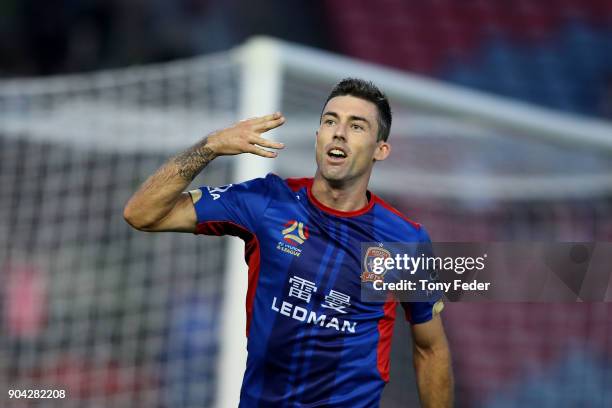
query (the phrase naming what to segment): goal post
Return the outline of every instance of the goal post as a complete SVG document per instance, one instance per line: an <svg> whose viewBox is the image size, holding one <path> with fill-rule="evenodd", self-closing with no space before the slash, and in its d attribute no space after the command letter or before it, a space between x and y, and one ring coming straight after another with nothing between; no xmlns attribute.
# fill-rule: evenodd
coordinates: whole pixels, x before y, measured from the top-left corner
<svg viewBox="0 0 612 408"><path fill-rule="evenodd" d="M246 323L245 304L248 269L244 260L244 243L237 239L232 239L226 252L227 264L224 281L226 295L222 301L221 339L218 363L218 377L217 407L237 407L239 402L241 380L246 364L246 342L245 331ZM264 115L278 111L280 107L280 90L282 82L280 59L278 54L280 50L275 42L263 39L253 39L237 50L235 58L240 66L240 86L241 90L239 107L240 117L245 118ZM239 155L233 159L233 179L237 182L248 180L255 177L261 177L274 170L273 160L252 155ZM278 132L272 131L265 135L271 138Z"/></svg>

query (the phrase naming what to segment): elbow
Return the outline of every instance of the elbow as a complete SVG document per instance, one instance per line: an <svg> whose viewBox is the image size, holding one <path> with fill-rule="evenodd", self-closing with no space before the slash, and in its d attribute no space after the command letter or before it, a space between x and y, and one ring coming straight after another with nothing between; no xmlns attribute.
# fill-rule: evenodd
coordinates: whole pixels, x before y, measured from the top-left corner
<svg viewBox="0 0 612 408"><path fill-rule="evenodd" d="M135 209L128 203L124 208L123 213L123 217L126 222L133 228L140 231L146 231L148 226L143 216L139 211Z"/></svg>

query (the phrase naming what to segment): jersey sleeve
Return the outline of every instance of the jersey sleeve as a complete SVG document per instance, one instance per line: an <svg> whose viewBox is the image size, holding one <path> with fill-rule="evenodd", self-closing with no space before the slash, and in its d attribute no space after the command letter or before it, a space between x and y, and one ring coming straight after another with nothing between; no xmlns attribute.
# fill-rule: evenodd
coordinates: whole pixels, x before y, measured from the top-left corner
<svg viewBox="0 0 612 408"><path fill-rule="evenodd" d="M196 234L217 235L241 235L241 231L254 234L257 229L261 216L266 209L271 199L270 194L273 175L270 174L264 178L253 179L239 184L231 184L217 187L203 186L195 190L189 191L194 205L197 219Z"/></svg>
<svg viewBox="0 0 612 408"><path fill-rule="evenodd" d="M405 312L406 320L413 324L424 323L432 319L434 315L442 311L444 305L442 301L442 292L436 291L427 294L427 300L416 302L400 302ZM434 256L430 238L425 229L422 226L419 231L419 240L418 253L428 257ZM429 278L430 271L425 271L421 270L417 274L427 274Z"/></svg>

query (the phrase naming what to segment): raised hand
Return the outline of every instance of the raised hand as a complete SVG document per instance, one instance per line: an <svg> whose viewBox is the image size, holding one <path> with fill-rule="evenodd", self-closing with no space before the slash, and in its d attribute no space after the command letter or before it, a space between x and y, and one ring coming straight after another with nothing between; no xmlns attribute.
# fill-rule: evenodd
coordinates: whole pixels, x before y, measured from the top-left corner
<svg viewBox="0 0 612 408"><path fill-rule="evenodd" d="M237 123L229 127L218 131L208 136L206 146L211 149L215 156L230 155L234 155L244 153L250 153L269 158L275 158L279 153L266 150L262 148L279 149L284 148L284 144L279 142L269 140L262 137L263 133L281 126L285 121L285 117L279 112L276 113L244 120Z"/></svg>

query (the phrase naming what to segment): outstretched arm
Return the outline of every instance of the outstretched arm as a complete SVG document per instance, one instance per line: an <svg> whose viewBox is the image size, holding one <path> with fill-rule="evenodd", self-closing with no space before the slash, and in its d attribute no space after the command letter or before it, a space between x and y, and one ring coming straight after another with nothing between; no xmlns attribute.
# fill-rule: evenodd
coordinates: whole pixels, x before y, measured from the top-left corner
<svg viewBox="0 0 612 408"><path fill-rule="evenodd" d="M276 152L268 151L261 148L282 149L284 144L264 139L261 134L282 125L285 121L281 113L245 120L225 129L213 133L183 152L171 158L146 180L140 188L131 196L124 209L124 218L134 228L145 231L164 231L195 232L196 216L189 194L184 191L195 177L217 156L251 153L264 157L273 158L277 156Z"/></svg>
<svg viewBox="0 0 612 408"><path fill-rule="evenodd" d="M431 320L425 323L412 325L414 362L420 399L424 408L449 408L453 406L453 381L450 352L441 319L439 314L435 314Z"/></svg>

